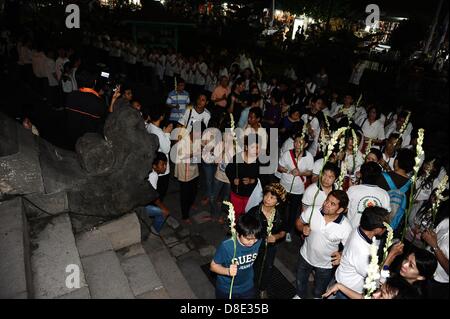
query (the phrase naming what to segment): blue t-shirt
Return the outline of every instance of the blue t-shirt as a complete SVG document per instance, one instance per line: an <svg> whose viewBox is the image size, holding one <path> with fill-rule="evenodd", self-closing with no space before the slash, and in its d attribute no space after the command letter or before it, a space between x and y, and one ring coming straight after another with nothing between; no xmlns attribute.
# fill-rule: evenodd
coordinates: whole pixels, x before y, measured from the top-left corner
<svg viewBox="0 0 450 319"><path fill-rule="evenodd" d="M237 239L236 246L236 257L238 264L238 271L234 281L233 289L233 293L243 293L248 291L254 287L254 277L253 264L257 257L260 245L262 240L258 240L252 247L244 247ZM218 248L214 257L214 262L223 266L224 267L229 268L234 254L234 246L232 238L222 242ZM217 275L217 289L225 293L229 293L230 285L233 278L229 276Z"/></svg>

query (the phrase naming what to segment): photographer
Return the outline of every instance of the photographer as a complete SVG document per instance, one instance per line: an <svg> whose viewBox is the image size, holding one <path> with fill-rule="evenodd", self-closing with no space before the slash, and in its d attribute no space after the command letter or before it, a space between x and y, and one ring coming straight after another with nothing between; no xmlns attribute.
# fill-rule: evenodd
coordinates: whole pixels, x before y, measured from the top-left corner
<svg viewBox="0 0 450 319"><path fill-rule="evenodd" d="M115 90L112 99L111 103L108 110L110 114L111 113L123 107L127 106L131 107L131 102L133 99L133 94L131 88L127 86L123 85L118 85Z"/></svg>

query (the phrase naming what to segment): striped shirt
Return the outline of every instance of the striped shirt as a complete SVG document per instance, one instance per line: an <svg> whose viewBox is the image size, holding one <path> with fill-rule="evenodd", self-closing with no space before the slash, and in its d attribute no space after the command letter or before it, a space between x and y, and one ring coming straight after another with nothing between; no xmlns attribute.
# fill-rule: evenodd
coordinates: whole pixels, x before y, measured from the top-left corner
<svg viewBox="0 0 450 319"><path fill-rule="evenodd" d="M171 112L170 119L168 120L172 121L177 122L182 119L183 116L185 112L186 108L187 105L190 104L190 100L189 93L185 91L180 92L176 92L175 90L171 92L170 92L166 102L166 104L174 107L178 105L179 105L179 109L174 108Z"/></svg>

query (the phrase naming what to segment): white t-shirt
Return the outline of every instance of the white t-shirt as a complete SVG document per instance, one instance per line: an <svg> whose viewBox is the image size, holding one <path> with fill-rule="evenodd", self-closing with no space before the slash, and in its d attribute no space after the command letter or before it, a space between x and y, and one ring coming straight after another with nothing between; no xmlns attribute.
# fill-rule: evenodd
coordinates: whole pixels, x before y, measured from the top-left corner
<svg viewBox="0 0 450 319"><path fill-rule="evenodd" d="M199 64L198 65L198 70L196 67L195 72L195 84L204 86L206 83L206 76L208 69L207 64L203 62Z"/></svg>
<svg viewBox="0 0 450 319"><path fill-rule="evenodd" d="M149 175L148 182L149 180L149 182L156 191L157 189L158 177L159 179L158 174L154 171L152 171Z"/></svg>
<svg viewBox="0 0 450 319"><path fill-rule="evenodd" d="M279 161L279 165L287 169L290 173L282 173L280 183L285 188L288 193L299 195L305 192L304 184L306 181L306 177L294 177L290 172L296 168L294 161L291 155L291 151L286 151L282 156ZM304 156L298 159L297 164L298 169L302 172L309 171L313 169L314 161L313 157L308 151L304 152ZM290 189L292 184L292 190Z"/></svg>
<svg viewBox="0 0 450 319"><path fill-rule="evenodd" d="M358 228L351 233L343 252L340 264L337 269L335 277L337 282L359 293L363 292L364 281L367 276L369 263L370 263L370 252L371 240Z"/></svg>
<svg viewBox="0 0 450 319"><path fill-rule="evenodd" d="M312 217L311 214L311 207L302 213L300 217L303 223L308 223L310 216L311 216L311 222L310 224L311 230L310 235L306 239L300 251L301 256L311 265L314 267L329 269L333 268L331 260L331 255L339 250L339 244L341 243L345 246L348 238L352 231L351 225L345 216L341 214L334 222L329 222L327 225L321 210L314 210Z"/></svg>
<svg viewBox="0 0 450 319"><path fill-rule="evenodd" d="M340 113L341 113L346 116L341 117L338 119L336 120L339 122L346 117L350 118L352 121L356 121L355 120L356 107L353 105L347 108L344 108L344 105L340 105L336 107L335 112L336 113L331 116L334 116Z"/></svg>
<svg viewBox="0 0 450 319"><path fill-rule="evenodd" d="M438 245L448 260L449 256L449 217L440 222L436 228L436 232L438 241ZM441 283L449 283L449 276L442 267L439 263L437 269L434 275L434 280Z"/></svg>
<svg viewBox="0 0 450 319"><path fill-rule="evenodd" d="M391 169L392 170L394 170L394 164L396 156L395 154L393 157L388 157L384 152L383 154L383 159L384 159Z"/></svg>
<svg viewBox="0 0 450 319"><path fill-rule="evenodd" d="M318 193L314 205L317 210L317 207L321 207L325 201L327 197L327 196L323 190L319 190L317 184L318 183L312 183L306 190L303 196L302 201L304 207L306 208L312 206L314 201L314 198L318 190L320 191Z"/></svg>
<svg viewBox="0 0 450 319"><path fill-rule="evenodd" d="M182 125L186 127L189 133L190 133L194 124L194 123L202 121L205 125L207 128L209 121L211 118L210 112L206 109L200 114L194 109L196 108L192 108L192 110L186 110L186 111L183 117L179 122Z"/></svg>
<svg viewBox="0 0 450 319"><path fill-rule="evenodd" d="M403 148L409 145L410 145L411 139L411 133L413 129L412 123L408 123L408 124L404 132L401 137L402 137L402 142L401 147ZM385 128L385 134L386 138L390 138L388 137L393 133L399 133L396 122L393 122Z"/></svg>
<svg viewBox="0 0 450 319"><path fill-rule="evenodd" d="M363 185L358 185L352 186L348 189L347 194L349 198L348 212L347 216L353 228L359 227L361 217L363 212L367 207L371 207L375 206L382 207L390 211L390 198L388 193L383 189L375 185L361 184Z"/></svg>
<svg viewBox="0 0 450 319"><path fill-rule="evenodd" d="M157 136L159 141L159 148L158 152L164 153L168 158L169 161L169 155L171 147L170 134L171 133L164 133L162 129L158 127L151 123L147 126L147 131L149 134L153 134ZM165 173L160 175L160 176L164 176L170 173L170 165L167 165L167 168Z"/></svg>
<svg viewBox="0 0 450 319"><path fill-rule="evenodd" d="M368 138L380 140L384 140L385 138L384 126L382 122L379 120L377 120L371 124L370 124L368 119L367 119L363 121L361 129L363 133L364 136Z"/></svg>
<svg viewBox="0 0 450 319"><path fill-rule="evenodd" d="M58 86L58 81L56 78L54 74L56 73L56 65L55 61L51 59L46 57L45 66L47 76L48 80L48 83L50 87L54 87Z"/></svg>
<svg viewBox="0 0 450 319"><path fill-rule="evenodd" d="M69 62L69 60L68 58L64 58L58 57L56 60L55 65L57 80L60 81L63 72L63 68L65 63Z"/></svg>

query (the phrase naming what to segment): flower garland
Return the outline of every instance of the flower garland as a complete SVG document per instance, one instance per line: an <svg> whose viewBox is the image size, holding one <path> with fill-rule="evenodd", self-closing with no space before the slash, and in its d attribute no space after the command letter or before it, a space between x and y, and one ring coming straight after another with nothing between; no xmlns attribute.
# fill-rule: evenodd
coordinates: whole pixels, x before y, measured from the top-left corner
<svg viewBox="0 0 450 319"><path fill-rule="evenodd" d="M373 242L370 247L370 263L368 267L368 274L365 280L364 288L365 290L364 299L371 299L372 295L378 287L378 282L380 278L380 274L378 262L378 248L375 242Z"/></svg>
<svg viewBox="0 0 450 319"><path fill-rule="evenodd" d="M447 199L442 196L442 194L445 190L448 182L448 175L445 175L438 185L435 195L435 200L432 205L431 210L431 211L433 218L433 226L434 224L436 215L440 206L441 202L447 200L448 198Z"/></svg>
<svg viewBox="0 0 450 319"><path fill-rule="evenodd" d="M306 134L308 130L308 127L306 123L305 123L302 129L301 138L302 141L304 142L304 141ZM295 159L297 163L299 158L303 152L304 143L301 146L299 154ZM292 182L291 184L289 193L291 193L293 188L294 182L296 177L297 176L293 175Z"/></svg>
<svg viewBox="0 0 450 319"><path fill-rule="evenodd" d="M409 123L410 118L411 114L411 112L410 111L406 112L408 113L406 118L405 121L401 127L399 132L400 136L401 137L405 131Z"/></svg>
<svg viewBox="0 0 450 319"><path fill-rule="evenodd" d="M405 215L405 220L404 227L402 235L402 241L403 241L405 234L406 236L406 231L408 223L408 220L412 209L414 197L415 190L414 188L416 182L419 169L420 169L421 159L424 153L424 151L422 147L424 139L424 135L425 131L422 127L418 132L418 136L416 150L415 165L413 169L413 175L411 181L411 189L409 201L409 205Z"/></svg>
<svg viewBox="0 0 450 319"><path fill-rule="evenodd" d="M316 199L320 191L320 187L321 179L323 175L323 170L333 152L333 150L338 141L338 140L343 133L347 130L347 127L342 127L333 133L327 147L327 151L325 155L321 170L320 171L318 183L318 188L315 194L312 205L312 209L311 213L309 217L308 224L312 223L311 222L312 216L314 212Z"/></svg>
<svg viewBox="0 0 450 319"><path fill-rule="evenodd" d="M338 190L342 190L344 188L342 188L345 176L346 176L347 169L347 165L346 160L343 160L341 163L341 165L340 174L336 185Z"/></svg>
<svg viewBox="0 0 450 319"><path fill-rule="evenodd" d="M233 139L234 148L236 153L236 178L238 178L238 153L237 146L238 148L237 138L235 130L235 124L234 117L232 113L230 113L230 123L231 131ZM237 185L236 188L237 194L239 191L239 185Z"/></svg>
<svg viewBox="0 0 450 319"><path fill-rule="evenodd" d="M236 256L237 246L237 236L236 227L235 212L233 204L230 202L224 201L223 203L229 207L228 211L229 209L228 219L230 222L230 229L232 237L234 248L233 260L232 258L231 263L232 264L236 264L237 262ZM230 287L229 299L231 299L234 282L235 277L233 277L231 282Z"/></svg>
<svg viewBox="0 0 450 319"><path fill-rule="evenodd" d="M356 133L354 129L351 129L353 141L353 159L352 174L355 174L356 166L356 158L358 154L359 145L358 144L358 139Z"/></svg>
<svg viewBox="0 0 450 319"><path fill-rule="evenodd" d="M371 150L372 146L372 139L369 139L368 143L366 147L364 159L366 160Z"/></svg>
<svg viewBox="0 0 450 319"><path fill-rule="evenodd" d="M384 222L383 225L386 227L387 231L387 237L385 245L383 249L383 261L381 265L382 267L388 255L388 251L390 247L391 247L393 243L393 239L394 233L393 229L388 223Z"/></svg>

